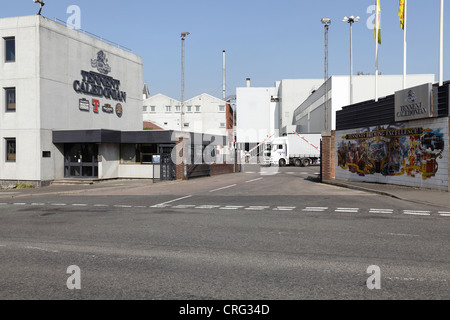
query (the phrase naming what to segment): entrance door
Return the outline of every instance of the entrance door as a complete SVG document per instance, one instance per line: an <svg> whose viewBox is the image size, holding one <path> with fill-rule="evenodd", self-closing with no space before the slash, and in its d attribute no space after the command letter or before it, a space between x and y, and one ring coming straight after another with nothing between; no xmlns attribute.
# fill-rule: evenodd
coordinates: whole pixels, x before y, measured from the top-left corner
<svg viewBox="0 0 450 320"><path fill-rule="evenodd" d="M173 163L172 158L172 152L174 147L175 149L175 145L161 145L160 147L161 161L160 166L161 170L160 179L164 181L169 181L176 180L176 165Z"/></svg>
<svg viewBox="0 0 450 320"><path fill-rule="evenodd" d="M65 178L98 178L98 144L65 144Z"/></svg>

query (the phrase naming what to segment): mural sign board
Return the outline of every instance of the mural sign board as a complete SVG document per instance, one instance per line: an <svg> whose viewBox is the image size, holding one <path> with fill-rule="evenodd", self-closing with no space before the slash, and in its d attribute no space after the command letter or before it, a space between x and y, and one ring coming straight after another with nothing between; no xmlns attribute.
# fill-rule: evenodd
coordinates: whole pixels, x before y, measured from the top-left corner
<svg viewBox="0 0 450 320"><path fill-rule="evenodd" d="M360 131L343 136L341 141L337 146L338 165L344 170L347 170L354 174L364 177L379 174L383 176L402 176L413 177L420 176L425 180L434 177L439 170L438 159L442 159L445 148L444 133L442 129L432 129L420 127L406 128L401 126L382 126L374 128L367 128Z"/></svg>
<svg viewBox="0 0 450 320"><path fill-rule="evenodd" d="M395 95L395 121L398 122L428 118L434 117L433 103L432 92L433 92L431 83L396 92Z"/></svg>

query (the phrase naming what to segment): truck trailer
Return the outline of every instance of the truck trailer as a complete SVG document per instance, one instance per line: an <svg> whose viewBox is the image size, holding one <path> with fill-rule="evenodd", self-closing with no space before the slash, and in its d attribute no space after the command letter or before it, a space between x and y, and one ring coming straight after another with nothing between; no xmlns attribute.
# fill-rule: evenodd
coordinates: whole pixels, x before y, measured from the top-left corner
<svg viewBox="0 0 450 320"><path fill-rule="evenodd" d="M267 142L264 149L264 163L267 165L276 165L283 167L288 165L300 167L301 166L306 167L312 164L316 164L320 162L321 153L320 149L321 141L321 134L299 134L295 132L282 137L274 138Z"/></svg>

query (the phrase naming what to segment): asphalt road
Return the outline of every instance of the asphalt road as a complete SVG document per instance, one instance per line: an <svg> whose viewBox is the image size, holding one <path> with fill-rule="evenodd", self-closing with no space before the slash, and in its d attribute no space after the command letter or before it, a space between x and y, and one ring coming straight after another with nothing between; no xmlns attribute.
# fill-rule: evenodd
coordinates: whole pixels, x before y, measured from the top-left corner
<svg viewBox="0 0 450 320"><path fill-rule="evenodd" d="M0 300L27 299L50 300L59 299L94 300L98 299L155 300L308 300L450 299L450 218L439 214L448 209L421 205L378 195L320 184L315 180L319 167L299 168L271 168L247 167L245 173L197 179L184 182L154 184L119 181L63 193L37 191L12 198L0 197ZM81 289L68 290L68 266L79 267ZM368 289L369 266L378 266L380 271L380 289Z"/></svg>

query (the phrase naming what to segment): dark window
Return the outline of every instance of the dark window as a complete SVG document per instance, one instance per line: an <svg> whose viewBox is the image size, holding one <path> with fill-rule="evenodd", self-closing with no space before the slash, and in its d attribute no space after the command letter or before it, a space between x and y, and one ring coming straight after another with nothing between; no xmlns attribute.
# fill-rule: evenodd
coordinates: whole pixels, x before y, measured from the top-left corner
<svg viewBox="0 0 450 320"><path fill-rule="evenodd" d="M5 89L6 107L6 111L9 112L15 112L16 110L16 89L14 88L7 88Z"/></svg>
<svg viewBox="0 0 450 320"><path fill-rule="evenodd" d="M16 160L16 139L14 138L7 138L6 141L6 161L9 162L15 162Z"/></svg>
<svg viewBox="0 0 450 320"><path fill-rule="evenodd" d="M51 152L49 151L43 151L43 158L51 158Z"/></svg>
<svg viewBox="0 0 450 320"><path fill-rule="evenodd" d="M14 62L16 61L15 44L15 38L13 37L11 38L4 38L5 42L5 61L8 62Z"/></svg>

